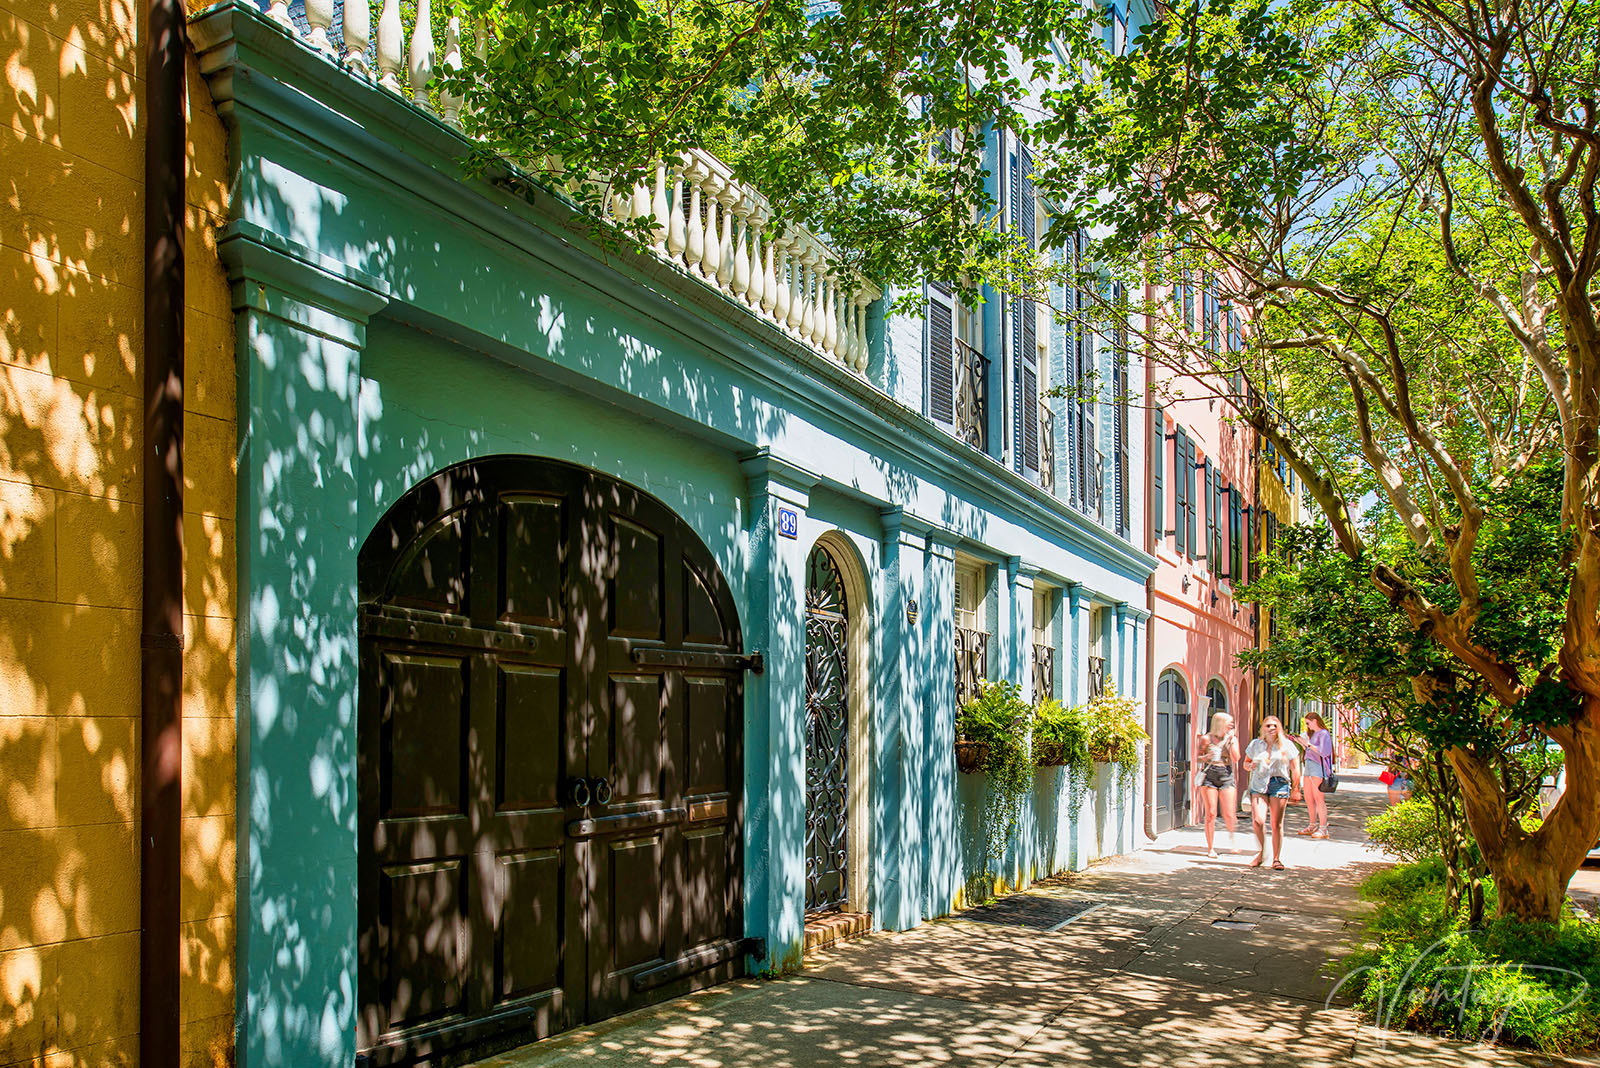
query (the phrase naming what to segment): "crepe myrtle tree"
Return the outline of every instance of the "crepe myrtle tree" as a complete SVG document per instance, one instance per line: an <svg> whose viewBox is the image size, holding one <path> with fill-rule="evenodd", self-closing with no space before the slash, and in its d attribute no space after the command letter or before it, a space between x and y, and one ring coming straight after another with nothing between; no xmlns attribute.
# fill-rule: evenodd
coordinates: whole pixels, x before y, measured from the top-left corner
<svg viewBox="0 0 1600 1068"><path fill-rule="evenodd" d="M1501 911L1527 919L1559 918L1568 879L1600 836L1600 336L1595 287L1600 238L1595 189L1600 173L1600 3L1595 0L1350 0L1334 6L1302 0L1195 0L1170 6L1126 56L1083 56L1087 78L1049 93L1036 133L1054 149L1038 177L1043 191L1065 203L1061 225L1093 228L1101 260L1158 292L1183 271L1213 273L1219 295L1249 322L1238 352L1153 325L1149 353L1230 399L1261 440L1283 458L1327 520L1336 548L1362 568L1393 613L1449 658L1409 677L1414 702L1433 716L1430 738L1460 781L1465 814L1498 886ZM1492 752L1494 738L1531 727L1561 747L1567 767L1567 792L1536 831L1521 827ZM1552 464L1559 489L1549 529L1497 504ZM1411 546L1405 558L1373 552L1360 510L1376 499ZM1495 564L1518 539L1545 546L1520 575Z"/></svg>
<svg viewBox="0 0 1600 1068"><path fill-rule="evenodd" d="M1282 528L1274 550L1260 558L1258 579L1238 591L1239 598L1270 608L1274 625L1271 644L1239 654L1239 665L1266 675L1295 696L1320 697L1361 711L1361 747L1407 760L1417 793L1429 801L1446 870L1446 898L1452 912L1465 906L1469 924L1481 923L1483 858L1472 839L1463 808L1461 787L1446 752L1468 734L1473 751L1492 763L1512 815L1520 821L1538 813L1539 790L1555 749L1534 726L1494 714L1486 683L1432 638L1419 633L1370 580L1370 559L1382 559L1419 582L1447 585L1441 561L1424 558L1388 511L1376 508L1362 523L1369 560L1355 560L1338 551L1325 522ZM1486 495L1485 507L1492 517L1519 516L1527 523L1493 522L1483 547L1483 568L1517 619L1537 621L1532 636L1546 643L1557 637L1564 586L1551 562L1559 536L1560 467L1548 462L1535 467L1529 477ZM1422 676L1449 687L1457 704L1444 716L1435 702L1418 700L1413 683Z"/></svg>

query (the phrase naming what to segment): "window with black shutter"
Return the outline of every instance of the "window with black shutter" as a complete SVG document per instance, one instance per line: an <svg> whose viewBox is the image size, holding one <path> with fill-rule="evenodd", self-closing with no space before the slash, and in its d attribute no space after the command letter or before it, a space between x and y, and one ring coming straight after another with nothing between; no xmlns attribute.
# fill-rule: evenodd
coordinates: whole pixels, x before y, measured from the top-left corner
<svg viewBox="0 0 1600 1068"><path fill-rule="evenodd" d="M1183 428L1176 428L1173 436L1174 520L1175 552L1180 556L1187 556L1190 552L1188 536L1189 526L1186 519L1190 505L1190 479L1187 474L1188 438Z"/></svg>
<svg viewBox="0 0 1600 1068"><path fill-rule="evenodd" d="M1242 514L1240 496L1236 486L1229 489L1229 561L1228 578L1237 581L1243 578L1241 567L1242 541Z"/></svg>
<svg viewBox="0 0 1600 1068"><path fill-rule="evenodd" d="M1213 472L1208 459L1201 464L1201 471L1205 497L1205 539L1202 552L1196 555L1205 559L1215 567L1218 559L1214 553L1216 502Z"/></svg>
<svg viewBox="0 0 1600 1068"><path fill-rule="evenodd" d="M1120 283L1116 283L1114 289L1115 324L1113 384L1114 422L1113 427L1117 533L1123 537L1131 537L1131 511L1128 492L1130 477L1129 442L1130 396L1127 308L1126 295Z"/></svg>
<svg viewBox="0 0 1600 1068"><path fill-rule="evenodd" d="M1151 468L1152 472L1151 527L1157 549L1161 546L1166 536L1165 524L1165 481L1164 474L1166 445L1163 413L1159 407L1151 407L1152 440Z"/></svg>
<svg viewBox="0 0 1600 1068"><path fill-rule="evenodd" d="M1182 476L1186 486L1186 506L1184 520L1186 528L1186 538L1189 554L1193 556L1200 553L1201 547L1196 540L1197 533L1196 518L1197 501L1194 477L1197 464L1197 456L1195 443L1185 435L1186 453L1182 471Z"/></svg>
<svg viewBox="0 0 1600 1068"><path fill-rule="evenodd" d="M1014 442L1014 468L1027 477L1037 480L1040 472L1037 313L1033 300L1012 298L1013 376L1014 399L1012 424L1015 437L1021 439ZM1036 252L1038 245L1036 196L1032 177L1031 156L1026 146L1019 143L1012 164L1012 214L1015 231L1027 249Z"/></svg>
<svg viewBox="0 0 1600 1068"><path fill-rule="evenodd" d="M929 418L945 429L953 431L955 415L955 381L954 306L950 288L937 283L930 283L927 288L925 331L926 405Z"/></svg>

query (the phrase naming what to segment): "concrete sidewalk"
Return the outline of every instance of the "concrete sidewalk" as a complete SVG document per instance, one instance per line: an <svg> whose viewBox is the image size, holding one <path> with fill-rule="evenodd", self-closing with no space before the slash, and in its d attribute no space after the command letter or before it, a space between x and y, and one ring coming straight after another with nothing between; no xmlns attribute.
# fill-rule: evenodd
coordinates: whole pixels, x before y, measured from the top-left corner
<svg viewBox="0 0 1600 1068"><path fill-rule="evenodd" d="M479 1067L686 1065L698 1068L934 1065L1033 1066L1220 1065L1242 1068L1364 1063L1381 1066L1550 1064L1546 1059L1411 1035L1377 1033L1336 1002L1323 962L1360 931L1356 883L1388 861L1363 845L1362 821L1385 803L1375 769L1349 776L1330 802L1333 838L1320 842L1291 836L1285 846L1286 871L1246 867L1256 849L1244 817L1236 849L1209 861L1199 829L1170 833L1146 850L1041 884L1027 895L1096 904L1055 932L981 923L958 915L902 933L881 933L809 958L801 975L774 981L746 980L618 1018L482 1062ZM1289 830L1304 826L1304 807L1290 807ZM1218 929L1215 920L1256 926Z"/></svg>

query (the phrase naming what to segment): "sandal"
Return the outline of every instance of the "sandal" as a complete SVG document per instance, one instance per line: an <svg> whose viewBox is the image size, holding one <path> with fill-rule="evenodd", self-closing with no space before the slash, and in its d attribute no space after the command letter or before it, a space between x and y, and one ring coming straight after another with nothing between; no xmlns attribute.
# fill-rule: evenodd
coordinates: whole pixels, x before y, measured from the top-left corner
<svg viewBox="0 0 1600 1068"><path fill-rule="evenodd" d="M1329 835L1325 829L1311 836L1313 839L1324 840L1328 839Z"/></svg>
<svg viewBox="0 0 1600 1068"><path fill-rule="evenodd" d="M1296 833L1299 836L1314 836L1316 831L1315 826L1309 826Z"/></svg>
<svg viewBox="0 0 1600 1068"><path fill-rule="evenodd" d="M1207 857L1210 859L1214 859L1218 858L1218 852L1214 849L1208 850Z"/></svg>
<svg viewBox="0 0 1600 1068"><path fill-rule="evenodd" d="M1260 867L1263 862L1264 857L1263 853L1258 852L1249 863L1249 866L1254 867Z"/></svg>
<svg viewBox="0 0 1600 1068"><path fill-rule="evenodd" d="M1285 869L1285 865L1279 860L1275 860L1272 864L1273 869L1281 871Z"/></svg>

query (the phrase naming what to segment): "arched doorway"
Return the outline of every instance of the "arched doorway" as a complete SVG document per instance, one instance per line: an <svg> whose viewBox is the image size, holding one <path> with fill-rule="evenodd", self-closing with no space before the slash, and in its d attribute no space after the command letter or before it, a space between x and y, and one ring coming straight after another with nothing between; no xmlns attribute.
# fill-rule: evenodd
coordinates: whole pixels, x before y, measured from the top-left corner
<svg viewBox="0 0 1600 1068"><path fill-rule="evenodd" d="M1156 697L1156 829L1158 833L1175 828L1190 824L1189 749L1192 734L1187 687L1177 671L1167 670L1159 678Z"/></svg>
<svg viewBox="0 0 1600 1068"><path fill-rule="evenodd" d="M359 555L361 689L358 717L359 804L359 1048L376 1063L425 1061L487 1052L734 977L742 972L742 656L736 608L716 562L694 532L658 500L605 475L568 464L521 457L494 457L448 468L408 492L375 527Z"/></svg>
<svg viewBox="0 0 1600 1068"><path fill-rule="evenodd" d="M805 620L806 645L805 912L808 918L835 911L866 912L867 822L865 812L869 736L864 727L862 708L865 686L864 590L848 548L836 534L819 539L807 558Z"/></svg>

